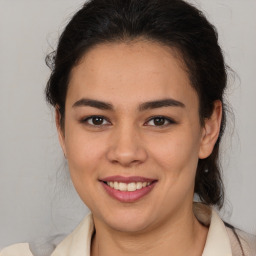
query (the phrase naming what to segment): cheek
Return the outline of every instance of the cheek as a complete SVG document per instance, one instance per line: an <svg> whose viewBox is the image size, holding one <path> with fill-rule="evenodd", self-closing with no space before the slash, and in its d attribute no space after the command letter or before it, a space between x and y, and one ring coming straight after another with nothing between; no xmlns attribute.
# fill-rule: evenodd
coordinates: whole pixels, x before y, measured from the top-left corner
<svg viewBox="0 0 256 256"><path fill-rule="evenodd" d="M85 183L90 183L91 179L97 180L97 173L96 171L99 167L100 161L104 156L104 149L103 147L104 143L102 143L97 133L95 134L86 133L81 127L72 129L71 127L67 129L65 140L66 150L69 167L70 172L74 185L80 184L81 186Z"/></svg>
<svg viewBox="0 0 256 256"><path fill-rule="evenodd" d="M156 162L160 165L163 170L165 170L166 178L175 176L186 175L192 176L195 175L198 159L199 150L200 144L200 137L198 133L193 132L190 127L186 129L181 129L167 135L163 136L163 138L152 138L150 147L151 151L151 155L154 157Z"/></svg>
<svg viewBox="0 0 256 256"><path fill-rule="evenodd" d="M88 136L89 135L77 129L73 131L68 133L65 139L67 156L68 163L71 179L76 190L78 194L82 200L89 208L93 208L95 204L95 196L97 195L94 190L97 190L99 183L98 181L99 175L98 169L102 169L100 158L101 160L104 154L103 151L104 150L100 143L99 139L92 135Z"/></svg>

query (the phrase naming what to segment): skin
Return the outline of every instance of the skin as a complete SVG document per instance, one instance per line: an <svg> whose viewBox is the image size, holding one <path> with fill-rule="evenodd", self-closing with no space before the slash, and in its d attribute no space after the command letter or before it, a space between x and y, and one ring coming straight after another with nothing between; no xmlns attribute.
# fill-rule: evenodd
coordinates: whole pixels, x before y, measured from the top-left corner
<svg viewBox="0 0 256 256"><path fill-rule="evenodd" d="M221 118L221 102L215 101L212 117L205 120L205 125L201 127L199 117L199 102L197 93L192 87L182 61L177 53L168 47L152 42L142 40L132 42L101 44L88 51L78 64L72 71L66 100L64 128L60 126L60 114L56 109L56 121L61 145L68 162L72 181L80 197L93 213L96 233L92 242L91 255L201 255L206 241L207 229L198 222L193 213L193 205L194 183L198 159L205 158L210 155L218 136ZM141 176L158 180L151 192L136 202L124 203L110 197L105 191L100 180L105 177L115 175L128 176ZM184 106L166 106L153 109L139 110L139 106L145 102L160 100L169 98L181 102ZM83 98L96 100L113 104L113 110L104 110L89 106L74 106L74 104ZM93 115L99 115L105 118L101 125L95 125L91 119L85 119ZM164 124L157 126L153 117L164 116L173 122L164 119Z"/></svg>

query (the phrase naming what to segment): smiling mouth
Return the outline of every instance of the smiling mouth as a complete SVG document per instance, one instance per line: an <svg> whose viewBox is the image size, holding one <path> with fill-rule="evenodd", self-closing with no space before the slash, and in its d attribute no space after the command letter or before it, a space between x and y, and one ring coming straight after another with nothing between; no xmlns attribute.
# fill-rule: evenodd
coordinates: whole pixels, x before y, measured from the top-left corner
<svg viewBox="0 0 256 256"><path fill-rule="evenodd" d="M137 176L126 177L122 176L110 176L99 180L103 186L108 195L117 200L124 203L131 203L137 201L142 198L143 198L152 191L158 181L153 179Z"/></svg>
<svg viewBox="0 0 256 256"><path fill-rule="evenodd" d="M132 192L138 190L139 190L148 186L152 184L154 182L136 182L126 183L114 181L111 181L107 182L103 182L106 184L110 187L116 190L121 191L127 191Z"/></svg>

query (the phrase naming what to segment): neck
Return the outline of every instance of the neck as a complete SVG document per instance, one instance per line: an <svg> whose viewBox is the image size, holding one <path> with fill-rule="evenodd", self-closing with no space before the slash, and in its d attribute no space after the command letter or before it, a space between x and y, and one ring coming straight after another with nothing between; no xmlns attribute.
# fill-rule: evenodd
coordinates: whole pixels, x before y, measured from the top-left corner
<svg viewBox="0 0 256 256"><path fill-rule="evenodd" d="M187 255L194 256L202 255L203 250L205 243L208 230L207 228L200 224L194 216L192 206L191 210L185 211L181 214L180 213L165 219L168 219L159 224L153 229L135 233L126 233L111 229L105 228L95 219L95 226L96 232L92 244L91 256L101 256L120 255L125 256L138 255L140 256L145 255L150 256L157 255L166 256L168 255L183 256Z"/></svg>

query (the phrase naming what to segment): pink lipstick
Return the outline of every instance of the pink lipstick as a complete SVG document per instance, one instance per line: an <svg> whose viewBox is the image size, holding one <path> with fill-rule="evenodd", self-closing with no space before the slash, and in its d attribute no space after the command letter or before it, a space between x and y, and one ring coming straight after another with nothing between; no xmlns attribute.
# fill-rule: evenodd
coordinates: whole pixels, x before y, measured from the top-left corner
<svg viewBox="0 0 256 256"><path fill-rule="evenodd" d="M132 176L128 177L120 176L110 176L99 180L103 186L106 192L113 198L121 202L134 202L140 199L150 193L154 187L157 181L157 180L152 179L139 176Z"/></svg>

